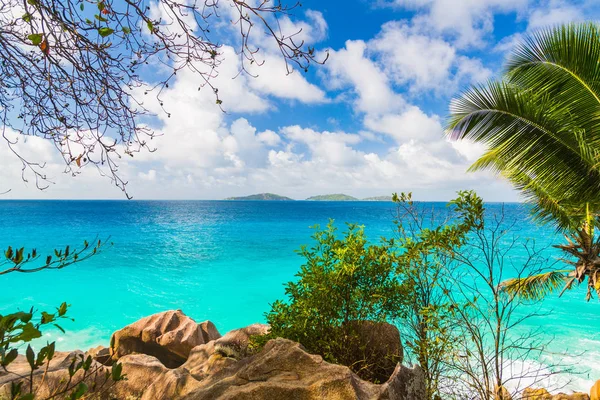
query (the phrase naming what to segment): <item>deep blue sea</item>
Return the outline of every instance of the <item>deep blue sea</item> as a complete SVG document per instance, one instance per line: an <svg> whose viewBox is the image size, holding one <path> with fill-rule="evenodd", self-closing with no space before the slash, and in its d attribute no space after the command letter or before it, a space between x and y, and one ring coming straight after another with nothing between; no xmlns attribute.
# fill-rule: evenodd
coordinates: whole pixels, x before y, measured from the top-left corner
<svg viewBox="0 0 600 400"><path fill-rule="evenodd" d="M35 246L43 255L58 247L82 243L84 239L109 238L113 244L89 260L58 271L46 271L33 274L12 274L0 276L0 313L37 306L40 310L51 310L65 300L72 305L69 313L76 321L63 323L66 334L50 329L47 339L57 340L59 349L88 348L100 344L107 346L112 332L144 316L170 309L180 309L198 321L209 319L215 323L221 333L263 320L270 303L284 295L283 284L293 278L303 260L294 252L302 245L311 243L312 224L325 225L331 217L343 231L345 222L355 222L364 225L369 238L375 241L381 236L392 236L394 205L386 202L270 202L192 201L0 201L0 246ZM559 299L555 296L545 299L543 307L550 315L529 321L532 328L541 326L557 351L567 351L573 355L585 351L585 355L573 358L582 374L571 377L570 387L586 389L600 376L600 304L597 299L587 303L581 290L572 290ZM535 238L538 246L547 246L561 240L552 228L537 226L530 221L523 205L506 204L506 216L516 220L515 232L522 238ZM489 211L499 210L500 204L487 204ZM431 207L445 208L444 203L429 203ZM542 359L539 363L552 363L553 359ZM520 260L518 247L513 260Z"/></svg>

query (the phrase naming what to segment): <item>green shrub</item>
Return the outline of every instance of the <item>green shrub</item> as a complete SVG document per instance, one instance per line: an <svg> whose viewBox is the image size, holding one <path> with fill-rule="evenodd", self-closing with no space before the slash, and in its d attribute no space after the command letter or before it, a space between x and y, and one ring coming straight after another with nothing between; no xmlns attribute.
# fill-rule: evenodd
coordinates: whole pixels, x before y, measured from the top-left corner
<svg viewBox="0 0 600 400"><path fill-rule="evenodd" d="M389 377L379 375L369 356L357 350L356 321L386 322L395 320L401 313L401 300L405 289L395 277L394 258L389 243L368 244L363 228L350 223L342 239L337 238L335 225L332 220L323 231L316 225L314 236L315 244L312 248L302 247L298 253L307 260L297 275L299 279L286 285L287 300L275 302L266 318L272 330L268 336L259 340L265 341L272 337L281 337L300 342L309 352L322 355L326 361L347 365L364 379L379 381Z"/></svg>

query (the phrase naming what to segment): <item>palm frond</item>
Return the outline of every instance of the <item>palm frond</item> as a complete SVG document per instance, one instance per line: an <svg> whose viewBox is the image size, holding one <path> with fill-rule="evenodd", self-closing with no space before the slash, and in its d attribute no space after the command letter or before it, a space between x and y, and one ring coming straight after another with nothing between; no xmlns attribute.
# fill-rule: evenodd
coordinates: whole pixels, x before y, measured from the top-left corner
<svg viewBox="0 0 600 400"><path fill-rule="evenodd" d="M595 215L600 208L600 129L600 25L592 23L567 25L539 31L526 38L514 51L509 60L504 81L491 81L485 85L471 88L451 103L451 116L446 133L453 139L467 139L483 143L490 149L469 170L489 169L505 176L534 203L533 212L543 221L556 219L560 228L570 227L573 220L577 221L584 212L583 205L590 204Z"/></svg>
<svg viewBox="0 0 600 400"><path fill-rule="evenodd" d="M516 278L505 281L501 284L502 290L510 295L522 298L526 300L538 300L543 298L556 290L565 284L566 280L566 274L570 271L566 270L558 270L534 275L522 278Z"/></svg>

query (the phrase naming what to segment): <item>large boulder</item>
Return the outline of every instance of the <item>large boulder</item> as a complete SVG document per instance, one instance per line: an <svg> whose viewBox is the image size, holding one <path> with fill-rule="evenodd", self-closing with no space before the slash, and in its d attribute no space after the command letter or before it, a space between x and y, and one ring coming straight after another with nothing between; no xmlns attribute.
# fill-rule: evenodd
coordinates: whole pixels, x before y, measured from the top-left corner
<svg viewBox="0 0 600 400"><path fill-rule="evenodd" d="M355 364L357 368L354 370L361 370L360 374L362 378L377 382L383 382L387 381L396 369L397 365L402 363L403 359L403 349L400 338L400 333L397 327L391 324L368 321L352 321L345 326L349 338L345 345L348 358L345 362ZM357 360L363 360L357 363Z"/></svg>
<svg viewBox="0 0 600 400"><path fill-rule="evenodd" d="M551 400L590 400L589 396L585 393L577 392L578 393L568 394L560 393L551 397Z"/></svg>
<svg viewBox="0 0 600 400"><path fill-rule="evenodd" d="M591 400L587 394L578 392L571 394L567 394L561 393L553 395L549 393L546 389L542 388L532 389L534 388L526 388L523 392L521 398L523 400Z"/></svg>
<svg viewBox="0 0 600 400"><path fill-rule="evenodd" d="M422 400L425 396L424 378L419 368L411 369L398 365L389 381L381 385L362 380L347 367L324 362L321 356L309 354L298 343L283 339L275 339L268 342L259 353L243 359L223 368L199 382L197 388L182 398L188 400L213 399L263 399L278 400L301 399L305 400L338 399Z"/></svg>
<svg viewBox="0 0 600 400"><path fill-rule="evenodd" d="M590 391L590 400L600 400L600 380L598 380L592 387Z"/></svg>
<svg viewBox="0 0 600 400"><path fill-rule="evenodd" d="M159 360L168 368L176 368L183 364L187 359L191 350L197 346L219 338L220 334L212 322L208 321L198 324L192 319L183 314L181 310L173 310L152 315L142 319L116 332L112 336L110 346L110 353L113 360L117 360L126 355L137 353L155 356Z"/></svg>

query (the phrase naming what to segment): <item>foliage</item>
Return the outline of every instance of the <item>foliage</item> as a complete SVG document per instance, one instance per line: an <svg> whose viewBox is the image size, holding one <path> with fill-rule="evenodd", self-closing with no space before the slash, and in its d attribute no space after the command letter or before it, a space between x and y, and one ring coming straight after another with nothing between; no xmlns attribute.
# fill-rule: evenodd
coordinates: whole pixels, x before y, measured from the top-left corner
<svg viewBox="0 0 600 400"><path fill-rule="evenodd" d="M483 212L482 201L472 192L459 192L459 197L450 204L454 206L445 213L440 213L415 204L410 193L393 194L392 198L397 207L396 221L397 237L392 242L396 247L395 258L398 278L410 289L402 298L403 307L406 311L400 327L404 344L409 353L421 367L424 373L426 386L426 400L431 400L442 394L441 379L448 373L447 368L457 343L455 308L460 306L449 298L445 290L448 280L448 270L451 266L453 253L459 252L466 240L466 235L479 221L479 215Z"/></svg>
<svg viewBox="0 0 600 400"><path fill-rule="evenodd" d="M297 275L299 279L286 285L287 301L276 301L267 315L267 321L271 326L270 337L284 337L301 343L308 351L322 355L326 361L347 365L365 379L388 379L383 377L373 376L368 356L354 353L356 336L353 322L364 321L385 322L399 317L402 312L400 298L406 289L396 280L392 254L389 244L382 243L378 245L368 244L362 227L350 224L343 238L338 240L333 222L332 220L323 231L317 226L313 237L316 243L312 248L302 247L298 253L307 260Z"/></svg>
<svg viewBox="0 0 600 400"><path fill-rule="evenodd" d="M37 316L33 308L28 312L20 312L9 314L4 316L0 315L0 367L6 371L19 355L19 348L24 344L28 344L25 352L25 356L30 369L28 376L22 376L20 381L11 381L11 400L30 400L43 398L48 399L66 395L69 399L79 399L92 393L99 393L106 390L113 383L126 378L121 372L122 367L119 363L114 364L110 370L94 363L90 355L86 357L82 354L74 356L68 369L68 379L62 381L55 387L49 388L49 395L41 397L37 395L46 380L50 364L55 355L55 342L49 343L40 349L36 354L30 342L42 336L42 329L49 325L53 325L64 332L63 328L57 323L61 320L68 319L67 314L68 307L67 303L62 303L54 313L42 312ZM37 370L43 370L41 379L36 383L34 391L34 377ZM93 378L93 383L89 385L89 380ZM104 377L97 379L99 375Z"/></svg>
<svg viewBox="0 0 600 400"><path fill-rule="evenodd" d="M264 34L284 60L288 74L295 67L304 71L317 59L315 49L305 45L299 32L281 32L279 18L288 16L300 3L288 5L275 1L218 0L194 2L175 0L142 1L92 0L7 0L0 3L0 96L1 124L21 135L36 136L52 142L63 157L67 172L75 174L86 165L93 165L109 176L118 187L125 191L126 182L118 175L119 158L132 155L144 149L153 150L151 140L156 134L140 119L151 114L144 104L144 94L154 93L166 116L170 115L161 95L178 74L190 72L196 75L198 90L208 86L219 106L224 102L212 81L217 76L223 57L221 29L229 29L239 40L238 54L242 73L249 64L260 65L264 62L259 52L260 44L251 33L259 28L258 39ZM43 188L48 184L42 165L19 154L15 140L3 130L3 136L10 148L22 161L24 173L28 170L34 173L38 187ZM140 75L148 65L159 66L152 69L154 82L148 85Z"/></svg>
<svg viewBox="0 0 600 400"><path fill-rule="evenodd" d="M103 245L106 245L100 240L91 244L85 240L81 249L82 250L72 249L68 246L61 250L57 249L54 250L54 257L48 254L41 265L29 266L40 259L40 256L35 248L26 253L24 247L14 249L10 245L4 252L0 259L0 275L7 274L13 272L30 273L48 269L60 269L85 260L97 254Z"/></svg>
<svg viewBox="0 0 600 400"><path fill-rule="evenodd" d="M546 248L539 248L533 240L520 237L515 225L522 215L509 218L503 204L497 211L483 212L473 220L472 228L460 251L452 253L448 277L444 285L449 301L462 306L454 308L455 332L461 339L457 343L453 357L449 362L449 381L454 382L452 395L458 398L473 398L494 400L504 397L499 394L507 392L507 387L514 388L513 396L527 385L537 385L557 373L567 372L568 368L560 364L544 365L530 364L526 361L542 359L548 352L549 341L541 329L526 329L523 325L532 319L545 316L535 304L528 301L528 308L524 307L526 299L507 293L503 282L510 275L518 278L542 274L555 268Z"/></svg>
<svg viewBox="0 0 600 400"><path fill-rule="evenodd" d="M454 139L468 139L486 144L489 150L470 168L474 170L487 168L497 171L510 180L533 204L534 215L543 222L553 222L567 234L568 245L558 247L576 260L567 262L575 267L570 271L559 270L522 280L508 282L506 288L512 293L521 293L527 298L539 298L559 287L560 273L566 281L565 289L571 288L574 283L582 283L587 279L589 300L594 290L600 297L600 252L599 239L593 229L597 227L600 208L600 171L598 162L600 154L600 27L597 23L580 23L545 29L532 34L515 47L507 62L505 75L502 80L478 87L473 87L452 103L451 109L452 117L448 125L448 135Z"/></svg>

